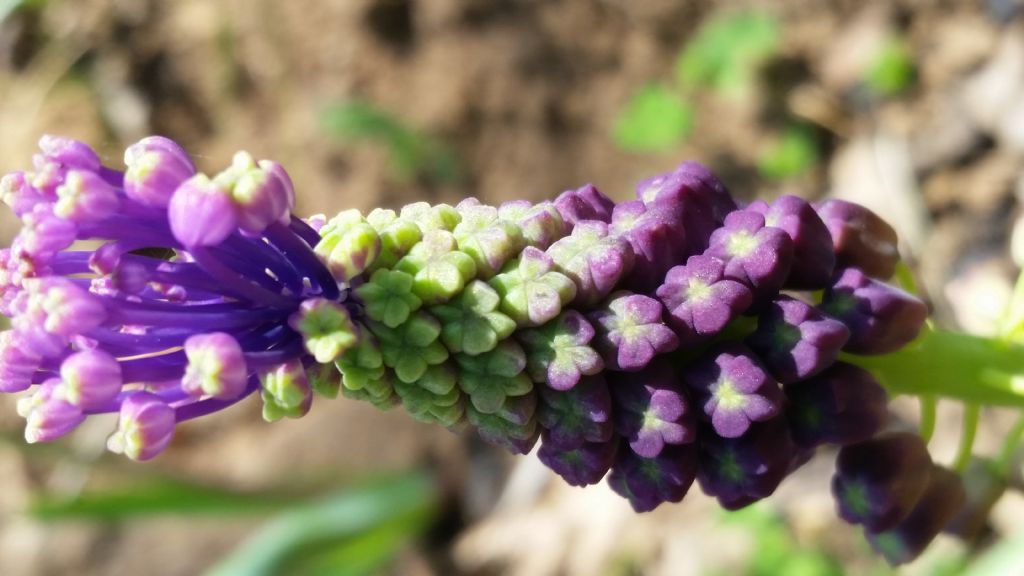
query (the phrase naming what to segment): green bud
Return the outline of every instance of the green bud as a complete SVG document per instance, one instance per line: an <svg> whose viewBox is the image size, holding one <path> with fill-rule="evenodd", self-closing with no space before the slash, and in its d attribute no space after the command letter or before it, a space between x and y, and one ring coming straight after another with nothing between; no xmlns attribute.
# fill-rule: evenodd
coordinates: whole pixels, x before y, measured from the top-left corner
<svg viewBox="0 0 1024 576"><path fill-rule="evenodd" d="M441 340L452 353L463 353L473 356L487 352L495 348L499 342L510 336L515 329L516 323L509 317L497 311L500 299L497 293L483 281L473 280L465 288L460 295L446 304L433 307L430 311L442 322Z"/></svg>
<svg viewBox="0 0 1024 576"><path fill-rule="evenodd" d="M332 362L346 350L358 342L357 330L346 308L341 304L321 298L311 298L302 302L297 312L290 316L288 322L290 327L302 336L306 350L313 355L317 362L323 364Z"/></svg>
<svg viewBox="0 0 1024 576"><path fill-rule="evenodd" d="M469 255L475 262L478 276L483 279L489 278L499 271L505 262L516 255L526 245L521 232L515 224L498 218L498 210L492 206L477 205L465 207L461 210L462 220L455 228L453 232L458 244L459 249Z"/></svg>
<svg viewBox="0 0 1024 576"><path fill-rule="evenodd" d="M391 328L396 327L407 320L410 314L420 308L422 301L412 291L414 279L410 274L395 270L379 269L373 273L368 282L356 288L353 293L364 303L366 314L372 319L382 323Z"/></svg>
<svg viewBox="0 0 1024 576"><path fill-rule="evenodd" d="M381 241L375 229L364 219L359 211L354 209L344 211L328 221L320 232L321 239L314 248L314 252L323 261L334 277L342 281L351 281L372 265L381 250Z"/></svg>
<svg viewBox="0 0 1024 576"><path fill-rule="evenodd" d="M436 422L446 426L453 426L460 421L464 413L464 404L460 390L457 386L457 371L449 361L428 368L420 379L413 383L396 382L395 389L407 411L417 420L431 423Z"/></svg>
<svg viewBox="0 0 1024 576"><path fill-rule="evenodd" d="M400 404L401 400L395 392L394 387L395 378L391 371L382 368L380 378L364 381L361 388L355 389L344 386L340 390L344 397L349 399L367 402L381 410L388 410Z"/></svg>
<svg viewBox="0 0 1024 576"><path fill-rule="evenodd" d="M333 399L337 397L341 386L341 375L335 364L316 364L307 369L307 375L312 391L321 396L329 399Z"/></svg>
<svg viewBox="0 0 1024 576"><path fill-rule="evenodd" d="M441 330L439 322L432 316L422 311L418 311L403 324L395 328L390 328L380 323L370 321L368 325L371 331L379 339L384 364L393 369L399 380L405 383L414 382L423 376L429 366L440 364L448 358L448 352L438 339Z"/></svg>
<svg viewBox="0 0 1024 576"><path fill-rule="evenodd" d="M521 396L532 391L533 383L523 371L526 365L526 357L521 347L512 340L504 340L492 351L476 356L461 354L455 356L460 369L459 378L459 386L468 394L473 405L479 412L490 414L500 410L508 397Z"/></svg>
<svg viewBox="0 0 1024 576"><path fill-rule="evenodd" d="M564 305L571 301L576 295L576 284L566 275L556 271L552 258L542 251L532 247L527 247L518 258L510 262L501 273L491 279L490 284L501 297L501 311L508 315L521 327L539 326L546 323L557 316Z"/></svg>
<svg viewBox="0 0 1024 576"><path fill-rule="evenodd" d="M471 257L457 249L457 243L452 233L442 230L435 230L425 234L424 239L396 264L396 269L414 276L413 293L427 304L436 304L445 302L460 292L468 281L475 277L476 265Z"/></svg>
<svg viewBox="0 0 1024 576"><path fill-rule="evenodd" d="M381 352L375 337L367 331L365 327L361 327L364 335L356 345L348 350L336 361L335 365L342 375L341 380L344 387L350 390L360 390L372 383L380 380L384 377L385 369Z"/></svg>
<svg viewBox="0 0 1024 576"><path fill-rule="evenodd" d="M299 418L309 411L312 399L312 391L304 369L299 361L294 360L280 365L275 368L260 374L261 396L264 403L263 410L263 418L270 423L285 417L292 418Z"/></svg>
<svg viewBox="0 0 1024 576"><path fill-rule="evenodd" d="M432 231L441 230L451 232L461 222L461 216L455 208L446 204L431 205L426 202L417 202L403 207L399 217L403 220L414 223L420 228L424 236Z"/></svg>
<svg viewBox="0 0 1024 576"><path fill-rule="evenodd" d="M371 271L380 268L391 268L421 240L423 235L420 229L414 222L404 219L400 219L393 210L375 209L367 215L367 220L377 232L381 243L380 252L374 263L367 269Z"/></svg>

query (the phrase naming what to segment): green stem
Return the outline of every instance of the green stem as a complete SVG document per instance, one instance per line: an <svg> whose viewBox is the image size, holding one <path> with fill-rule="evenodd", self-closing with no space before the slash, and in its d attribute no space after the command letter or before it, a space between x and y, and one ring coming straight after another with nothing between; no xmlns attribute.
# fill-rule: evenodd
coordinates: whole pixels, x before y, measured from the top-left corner
<svg viewBox="0 0 1024 576"><path fill-rule="evenodd" d="M936 397L931 395L924 395L919 398L921 415L920 418L920 435L926 443L930 442L935 430L936 423L937 403Z"/></svg>
<svg viewBox="0 0 1024 576"><path fill-rule="evenodd" d="M1004 478L1007 476L1012 465L1014 457L1024 437L1024 413L1022 413L1008 433L998 455L993 463L993 467L999 477Z"/></svg>
<svg viewBox="0 0 1024 576"><path fill-rule="evenodd" d="M878 356L841 355L841 359L869 370L891 394L955 398L971 405L1024 407L1024 346L999 339L980 337L962 333L937 330L926 327L915 341L895 353Z"/></svg>
<svg viewBox="0 0 1024 576"><path fill-rule="evenodd" d="M958 472L963 472L966 468L970 461L973 453L973 447L976 437L981 411L981 406L970 404L965 404L964 408L963 423L961 432L959 448L952 467Z"/></svg>

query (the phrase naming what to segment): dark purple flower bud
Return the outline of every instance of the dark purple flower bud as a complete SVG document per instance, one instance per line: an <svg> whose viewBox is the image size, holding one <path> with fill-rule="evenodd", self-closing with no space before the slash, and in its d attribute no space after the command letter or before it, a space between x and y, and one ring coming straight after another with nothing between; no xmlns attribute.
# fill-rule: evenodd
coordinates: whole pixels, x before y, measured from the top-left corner
<svg viewBox="0 0 1024 576"><path fill-rule="evenodd" d="M675 350L679 342L674 332L662 322L663 307L659 301L649 297L624 291L613 294L605 306L587 315L598 332L594 347L602 354L606 367L613 370L636 371L648 365L655 356Z"/></svg>
<svg viewBox="0 0 1024 576"><path fill-rule="evenodd" d="M568 390L577 384L582 376L598 374L604 367L601 357L589 344L595 335L594 329L578 311L568 310L561 314L554 320L537 329L523 330L516 335L527 353L527 371L534 382L544 383L556 390Z"/></svg>
<svg viewBox="0 0 1024 576"><path fill-rule="evenodd" d="M689 258L685 266L676 266L669 271L664 282L657 290L657 295L669 313L668 322L674 329L683 346L691 346L702 342L718 334L733 320L746 310L753 301L752 293L745 285L725 277L725 264L716 258L698 255Z"/></svg>
<svg viewBox="0 0 1024 576"><path fill-rule="evenodd" d="M544 436L544 445L550 445L549 452L555 445L567 449L576 448L588 443L600 443L608 441L612 435L612 399L608 385L603 377L599 374L594 376L585 377L570 390L560 391L544 386L539 386L540 402L538 410L538 422L545 431Z"/></svg>
<svg viewBox="0 0 1024 576"><path fill-rule="evenodd" d="M825 292L820 308L827 314L843 322L850 329L850 337L843 350L859 354L887 354L898 350L916 338L928 315L928 308L923 302L907 292L869 277L859 269L849 268L839 271L831 288Z"/></svg>
<svg viewBox="0 0 1024 576"><path fill-rule="evenodd" d="M636 189L638 198L648 205L657 204L680 207L682 211L683 226L686 231L686 255L701 254L707 247L710 236L715 229L719 228L728 214L737 209L737 205L723 183L705 167L695 162L683 162L674 171L640 181Z"/></svg>
<svg viewBox="0 0 1024 576"><path fill-rule="evenodd" d="M900 258L898 251L898 238L895 230L876 214L864 206L841 200L829 200L818 204L815 208L831 234L837 267L856 267L862 269L869 276L886 280L891 277Z"/></svg>
<svg viewBox="0 0 1024 576"><path fill-rule="evenodd" d="M612 234L622 237L630 243L634 253L634 263L631 273L624 279L624 287L639 292L649 292L654 290L662 281L666 272L673 266L683 263L686 259L686 236L683 224L682 206L669 204L654 204L646 207L641 200L619 203L614 209L611 230Z"/></svg>
<svg viewBox="0 0 1024 576"><path fill-rule="evenodd" d="M196 174L195 166L187 153L173 141L161 136L149 136L127 148L124 155L126 170L124 176L124 189L128 197L142 204L162 208L167 207L175 190L184 182Z"/></svg>
<svg viewBox="0 0 1024 576"><path fill-rule="evenodd" d="M654 361L642 371L633 373L620 373L612 375L612 387L616 408L616 431L629 442L629 447L639 456L647 458L657 457L667 445L678 445L692 443L696 438L696 423L694 410L669 360Z"/></svg>
<svg viewBox="0 0 1024 576"><path fill-rule="evenodd" d="M609 227L605 223L591 220L577 223L574 227L571 235L555 242L547 251L556 264L557 268L575 282L577 290L573 303L580 307L593 306L610 293L631 270L634 257L632 249L628 242L609 233Z"/></svg>
<svg viewBox="0 0 1024 576"><path fill-rule="evenodd" d="M726 263L725 275L752 288L757 300L773 296L783 285L788 276L794 259L793 242L784 230L766 226L764 216L752 210L738 210L728 215L723 225L712 234L705 254L719 259Z"/></svg>
<svg viewBox="0 0 1024 576"><path fill-rule="evenodd" d="M25 438L28 443L47 442L60 437L74 430L85 420L85 416L80 408L70 403L59 394L60 379L53 378L43 382L33 395L19 400L17 407L18 413L26 419Z"/></svg>
<svg viewBox="0 0 1024 576"><path fill-rule="evenodd" d="M957 536L969 543L975 543L985 534L991 511L1007 489L1007 480L991 460L975 458L970 463L961 477L966 497L964 504L956 515L945 526L944 531Z"/></svg>
<svg viewBox="0 0 1024 576"><path fill-rule="evenodd" d="M615 204L612 200L603 194L591 183L574 190L563 191L554 201L554 205L564 222L572 226L587 220L594 220L606 223L610 222Z"/></svg>
<svg viewBox="0 0 1024 576"><path fill-rule="evenodd" d="M499 411L492 414L480 412L469 402L466 407L466 413L469 423L475 426L481 438L487 442L501 447L514 454L528 454L536 443L540 433L536 418L537 398L535 393L508 398Z"/></svg>
<svg viewBox="0 0 1024 576"><path fill-rule="evenodd" d="M697 474L698 454L696 447L688 446L667 446L656 458L642 458L631 450L619 450L614 464L608 477L608 481L613 490L628 500L636 512L647 512L666 502L679 502L683 500Z"/></svg>
<svg viewBox="0 0 1024 576"><path fill-rule="evenodd" d="M800 455L792 441L784 417L752 425L749 433L739 438L724 438L709 430L703 430L700 436L700 468L698 472L698 480L703 491L718 500L721 506L729 510L736 510L771 495L786 476L802 462Z"/></svg>
<svg viewBox="0 0 1024 576"><path fill-rule="evenodd" d="M115 399L123 386L121 366L115 358L106 352L94 349L74 353L62 362L60 367L61 383L59 387L59 395L69 403L83 410L93 410L102 408Z"/></svg>
<svg viewBox="0 0 1024 576"><path fill-rule="evenodd" d="M788 195L778 198L769 205L763 201L755 201L746 208L764 215L766 225L784 230L793 241L795 258L789 275L785 283L786 287L797 289L822 289L828 286L836 261L829 230L810 204L805 200L796 196Z"/></svg>
<svg viewBox="0 0 1024 576"><path fill-rule="evenodd" d="M157 395L140 391L132 394L125 399L121 406L118 427L108 440L107 447L111 452L123 454L132 460L143 461L151 459L166 449L172 439L175 428L175 411Z"/></svg>
<svg viewBox="0 0 1024 576"><path fill-rule="evenodd" d="M181 384L182 389L190 395L199 396L211 396L223 399L232 399L237 397L245 390L248 372L242 348L234 337L223 331L190 336L184 343L184 349L188 362Z"/></svg>
<svg viewBox="0 0 1024 576"><path fill-rule="evenodd" d="M963 484L957 474L942 467L933 465L930 472L927 486L918 503L906 518L897 525L881 532L867 530L865 535L874 550L883 555L889 564L894 566L907 563L918 557L932 541L955 516L965 503L966 498Z"/></svg>
<svg viewBox="0 0 1024 576"><path fill-rule="evenodd" d="M527 245L543 250L547 249L554 242L569 233L569 227L563 219L552 202L542 202L534 205L524 200L515 200L502 203L498 209L498 214L501 219L512 222L519 228Z"/></svg>
<svg viewBox="0 0 1024 576"><path fill-rule="evenodd" d="M813 376L833 363L851 334L842 322L828 317L804 302L785 296L780 296L759 316L757 330L746 339L746 343L755 351L774 377L783 384L788 384Z"/></svg>
<svg viewBox="0 0 1024 576"><path fill-rule="evenodd" d="M580 487L596 484L605 476L614 462L619 442L616 437L604 442L586 443L569 450L556 442L548 442L546 432L542 436L541 447L537 454L541 462L565 480L569 485Z"/></svg>
<svg viewBox="0 0 1024 576"><path fill-rule="evenodd" d="M818 375L785 387L785 393L790 402L786 410L795 441L802 447L811 448L824 443L846 445L866 441L879 432L888 420L888 398L886 392L869 372L858 367L840 362L833 365Z"/></svg>
<svg viewBox="0 0 1024 576"><path fill-rule="evenodd" d="M202 174L197 174L184 182L175 190L168 206L168 216L172 233L177 240L187 248L214 246L224 241L238 228L238 210L233 201L229 190Z"/></svg>
<svg viewBox="0 0 1024 576"><path fill-rule="evenodd" d="M915 434L904 432L894 432L881 435L871 440L843 447L836 461L836 472L832 480L832 493L837 502L838 514L847 522L864 525L868 531L879 532L893 528L905 519L918 504L928 485L932 461L923 440Z"/></svg>
<svg viewBox="0 0 1024 576"><path fill-rule="evenodd" d="M710 421L717 434L726 438L735 438L744 434L753 422L760 422L772 419L780 413L784 397L779 385L770 377L753 352L741 344L723 343L706 352L683 372L683 379L694 392L697 405L701 406L706 420Z"/></svg>

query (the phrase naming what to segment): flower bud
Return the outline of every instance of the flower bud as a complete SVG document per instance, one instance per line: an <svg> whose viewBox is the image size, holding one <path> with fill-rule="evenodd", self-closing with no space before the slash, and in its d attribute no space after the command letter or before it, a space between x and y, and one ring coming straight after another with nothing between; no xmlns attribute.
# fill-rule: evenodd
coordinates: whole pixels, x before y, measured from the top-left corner
<svg viewBox="0 0 1024 576"><path fill-rule="evenodd" d="M836 267L857 267L869 276L885 280L891 277L899 260L897 234L888 223L866 207L841 200L828 200L816 206L816 210L830 232L836 259Z"/></svg>
<svg viewBox="0 0 1024 576"><path fill-rule="evenodd" d="M598 221L584 221L576 224L570 236L564 237L556 242L547 250L547 254L552 258L558 270L573 280L577 289L573 303L580 307L593 306L610 293L631 270L634 257L632 249L628 242L610 234L608 225Z"/></svg>
<svg viewBox="0 0 1024 576"><path fill-rule="evenodd" d="M667 446L656 458L642 458L631 450L619 450L614 464L608 477L608 481L613 490L628 500L636 512L647 512L666 502L678 502L682 501L693 482L697 472L698 462L696 446Z"/></svg>
<svg viewBox="0 0 1024 576"><path fill-rule="evenodd" d="M537 454L539 460L561 477L570 485L579 487L597 484L607 473L614 462L619 444L618 439L614 438L604 442L586 443L574 448L568 449L556 442L550 442L546 433L542 437L541 446Z"/></svg>
<svg viewBox="0 0 1024 576"><path fill-rule="evenodd" d="M300 361L296 360L290 360L260 374L260 381L262 392L261 396L264 403L263 408L263 419L269 422L277 421L284 417L293 418L298 418L304 415L309 411L312 401L312 391L305 371Z"/></svg>
<svg viewBox="0 0 1024 576"><path fill-rule="evenodd" d="M122 382L121 366L113 356L101 350L93 349L73 354L63 361L60 368L61 381L60 394L66 401L82 410L93 410L102 408L114 400L121 390Z"/></svg>
<svg viewBox="0 0 1024 576"><path fill-rule="evenodd" d="M31 397L19 401L18 408L19 414L26 418L25 438L28 443L47 442L60 437L72 431L85 420L85 416L80 408L71 404L57 393L60 379L51 379L44 382Z"/></svg>
<svg viewBox="0 0 1024 576"><path fill-rule="evenodd" d="M675 333L662 322L663 305L658 300L645 296L624 291L612 294L605 306L587 314L597 333L595 347L602 355L606 367L612 370L636 371L646 367L656 355L666 353L676 349L679 343Z"/></svg>
<svg viewBox="0 0 1024 576"><path fill-rule="evenodd" d="M822 289L828 286L836 261L829 230L810 204L798 196L786 195L778 198L770 204L763 201L755 201L746 208L759 213L765 217L765 225L781 229L787 233L792 241L796 257L784 286L797 289Z"/></svg>
<svg viewBox="0 0 1024 576"><path fill-rule="evenodd" d="M142 461L151 459L159 454L169 445L175 431L175 410L153 393L139 391L130 395L122 402L118 427L108 440L107 446L110 451L123 454L133 460Z"/></svg>
<svg viewBox="0 0 1024 576"><path fill-rule="evenodd" d="M459 367L458 384L468 396L477 411L487 414L493 414L501 408L508 397L519 396L529 393L533 388L533 383L523 371L526 365L525 354L519 344L512 340L505 340L491 351L475 356L464 354L456 354L455 359Z"/></svg>
<svg viewBox="0 0 1024 576"><path fill-rule="evenodd" d="M563 221L573 228L581 222L589 220L598 221L606 223L610 223L615 202L603 194L592 184L587 184L575 190L564 191L554 200L554 205Z"/></svg>
<svg viewBox="0 0 1024 576"><path fill-rule="evenodd" d="M609 387L604 378L600 374L593 376L585 377L570 390L561 391L545 386L538 386L540 402L538 410L538 422L544 430L544 444L548 446L549 452L557 446L566 449L577 448L589 443L602 443L610 441L613 431L612 413L613 407Z"/></svg>
<svg viewBox="0 0 1024 576"><path fill-rule="evenodd" d="M198 174L184 181L174 192L168 204L168 216L172 233L177 240L187 248L215 246L227 239L238 227L238 211L228 190L203 174Z"/></svg>
<svg viewBox="0 0 1024 576"><path fill-rule="evenodd" d="M775 418L782 410L783 394L777 383L771 379L755 355L742 344L722 343L709 350L683 372L683 379L694 393L698 405L702 408L705 419L711 423L716 433L725 438L736 438L747 432L753 422L761 422Z"/></svg>
<svg viewBox="0 0 1024 576"><path fill-rule="evenodd" d="M524 330L516 335L527 353L527 370L532 380L539 383L544 383L556 390L569 390L578 383L581 377L598 374L604 367L601 357L589 344L595 335L594 329L580 313L572 309L561 314L554 320L537 329Z"/></svg>
<svg viewBox="0 0 1024 576"><path fill-rule="evenodd" d="M867 441L882 429L888 419L888 398L885 391L869 372L855 366L843 363L836 363L821 373L808 379L785 386L785 393L790 402L787 412L795 441L804 448L811 448L824 443L844 445Z"/></svg>
<svg viewBox="0 0 1024 576"><path fill-rule="evenodd" d="M742 283L751 288L758 302L775 295L781 288L789 274L794 258L792 241L786 232L780 229L766 226L764 216L752 210L738 210L728 215L723 225L712 234L705 254L725 261L725 276Z"/></svg>
<svg viewBox="0 0 1024 576"><path fill-rule="evenodd" d="M468 284L459 296L448 303L432 307L430 311L441 323L441 340L450 352L474 356L491 351L503 340L509 337L515 330L516 324L510 317L498 311L501 299L496 291L482 281L474 280Z"/></svg>
<svg viewBox="0 0 1024 576"><path fill-rule="evenodd" d="M722 182L704 166L694 162L685 162L671 172L643 180L636 187L637 197L648 205L659 204L682 209L682 225L686 232L686 255L701 254L708 246L709 239L713 231L720 227L728 214L737 209L737 205Z"/></svg>
<svg viewBox="0 0 1024 576"><path fill-rule="evenodd" d="M288 318L288 325L302 336L304 347L320 364L332 362L357 342L356 328L347 309L343 305L321 298L311 298L303 301L298 310Z"/></svg>
<svg viewBox="0 0 1024 576"><path fill-rule="evenodd" d="M827 314L843 322L850 329L850 337L843 350L859 354L888 354L898 350L916 338L928 315L927 306L914 296L895 287L873 279L857 268L846 268L838 272L831 288L825 292L820 308Z"/></svg>
<svg viewBox="0 0 1024 576"><path fill-rule="evenodd" d="M142 204L159 208L167 207L170 203L174 192L180 185L196 174L195 166L187 153L175 142L160 136L149 136L127 148L124 157L124 161L127 168L124 176L124 189L128 197Z"/></svg>
<svg viewBox="0 0 1024 576"><path fill-rule="evenodd" d="M557 316L563 307L573 300L577 292L576 284L567 276L555 270L554 262L549 255L533 247L527 247L516 260L511 261L502 272L490 280L490 284L501 298L501 310L522 327L541 326Z"/></svg>
<svg viewBox="0 0 1024 576"><path fill-rule="evenodd" d="M460 209L462 219L453 231L459 250L470 256L475 262L478 276L485 280L497 273L507 261L520 252L526 244L519 228L513 223L499 218L497 208L482 205Z"/></svg>
<svg viewBox="0 0 1024 576"><path fill-rule="evenodd" d="M653 204L647 207L640 200L617 204L614 210L611 228L612 233L625 239L630 245L634 254L634 262L630 274L624 278L623 286L638 292L650 292L657 288L670 268L685 261L687 254L682 210L682 206L667 204Z"/></svg>
<svg viewBox="0 0 1024 576"><path fill-rule="evenodd" d="M376 231L362 216L358 210L348 210L340 213L329 221L320 232L322 239L313 249L334 276L340 281L351 282L372 265L380 251L381 243Z"/></svg>
<svg viewBox="0 0 1024 576"><path fill-rule="evenodd" d="M755 351L774 377L783 384L789 384L810 377L832 364L849 338L850 332L843 323L828 317L806 303L787 296L780 296L773 301L759 317L757 330L746 339L746 343Z"/></svg>
<svg viewBox="0 0 1024 576"><path fill-rule="evenodd" d="M630 448L639 456L646 458L656 458L666 446L687 444L695 441L697 433L695 411L683 388L682 383L675 374L671 362L664 360L657 360L641 371L633 373L618 373L611 376L611 387L615 398L616 418L616 430L628 443Z"/></svg>
<svg viewBox="0 0 1024 576"><path fill-rule="evenodd" d="M78 223L99 221L114 213L118 209L119 201L113 188L96 173L74 170L68 173L63 182L57 189L58 200L54 206L53 211L56 216Z"/></svg>
<svg viewBox="0 0 1024 576"><path fill-rule="evenodd" d="M682 345L689 346L701 343L720 333L728 324L746 310L753 301L752 293L747 286L725 277L725 264L715 257L696 255L689 258L685 266L676 266L669 271L663 283L657 290L657 295L669 313L668 322L674 329Z"/></svg>
<svg viewBox="0 0 1024 576"><path fill-rule="evenodd" d="M222 399L232 399L237 397L245 390L248 372L243 351L237 340L223 331L191 336L184 342L184 351L188 359L188 363L181 384L182 389L189 394L196 396L211 396Z"/></svg>

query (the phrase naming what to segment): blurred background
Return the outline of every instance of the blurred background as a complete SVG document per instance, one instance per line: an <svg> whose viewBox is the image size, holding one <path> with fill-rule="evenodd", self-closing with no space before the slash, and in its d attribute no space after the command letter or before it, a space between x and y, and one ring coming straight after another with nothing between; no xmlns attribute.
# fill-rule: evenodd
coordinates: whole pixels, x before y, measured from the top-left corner
<svg viewBox="0 0 1024 576"><path fill-rule="evenodd" d="M180 141L205 171L221 170L238 148L285 164L297 185L300 214L398 206L413 201L543 199L590 181L616 200L631 198L635 181L691 159L707 163L743 200L785 194L853 199L874 208L893 223L940 326L990 334L1006 307L1024 252L1019 206L1024 192L1024 7L1015 0L940 1L780 0L771 3L662 0L0 0L0 171L28 166L39 134L58 132L93 144L109 166L121 166L123 147L152 132ZM1024 574L1024 556L1000 563L978 558L1020 542L1024 500L1015 489L1000 501L982 538L971 545L944 538L914 565L894 572L873 557L858 530L836 521L828 488L833 455L825 452L784 483L775 499L728 515L694 489L684 503L639 516L604 486L568 489L532 457L513 459L479 441L346 400L318 401L305 419L265 424L257 400L180 428L171 450L151 464L133 464L102 451L113 422L91 418L74 436L48 446L25 446L13 399L0 399L0 575L370 574L695 575ZM960 408L941 405L933 453L946 462L956 447ZM997 412L985 419L978 450L993 452L1011 419ZM5 244L17 230L6 212L0 220L0 238ZM914 419L914 406L896 403L900 415Z"/></svg>

